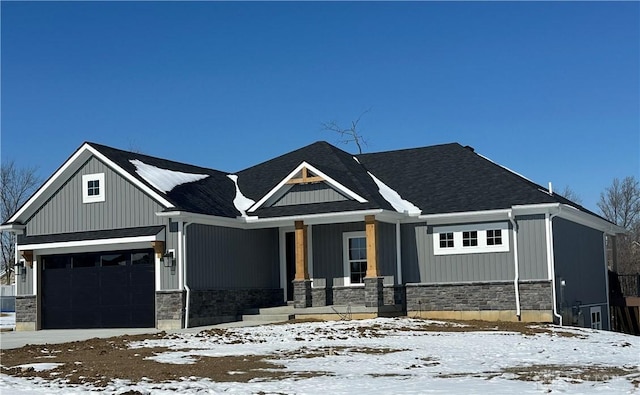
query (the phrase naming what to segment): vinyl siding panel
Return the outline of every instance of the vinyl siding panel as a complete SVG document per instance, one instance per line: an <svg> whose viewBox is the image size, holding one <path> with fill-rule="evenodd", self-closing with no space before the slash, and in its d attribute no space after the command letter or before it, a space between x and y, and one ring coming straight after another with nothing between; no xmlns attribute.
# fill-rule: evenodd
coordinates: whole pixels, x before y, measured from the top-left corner
<svg viewBox="0 0 640 395"><path fill-rule="evenodd" d="M176 259L176 265L172 268L167 268L160 264L160 278L161 290L172 290L179 289L180 287L177 268L177 257ZM167 223L165 235L165 249L174 249L177 255L178 253L178 222Z"/></svg>
<svg viewBox="0 0 640 395"><path fill-rule="evenodd" d="M514 276L513 239L509 238L510 248L508 252L457 254L453 255L434 255L433 242L433 227L422 224L407 224L402 226L402 240L403 278L405 282L444 283L450 282L497 281L513 280Z"/></svg>
<svg viewBox="0 0 640 395"><path fill-rule="evenodd" d="M35 295L34 289L33 278L33 269L27 266L25 275L16 276L16 281L15 279L16 287L16 295Z"/></svg>
<svg viewBox="0 0 640 395"><path fill-rule="evenodd" d="M343 244L343 233L347 232L362 231L366 230L364 222L358 223L349 223L318 225L314 225L312 234L313 242L313 278L325 278L327 287L333 286L333 279L336 278L344 277Z"/></svg>
<svg viewBox="0 0 640 395"><path fill-rule="evenodd" d="M320 203L349 200L345 196L324 183L318 183L314 184L299 184L295 185L283 196L272 205L274 206L284 206L301 204Z"/></svg>
<svg viewBox="0 0 640 395"><path fill-rule="evenodd" d="M195 290L220 289L274 288L280 288L279 279L279 256L278 229L244 230L197 224L193 224L187 228L187 267L188 285Z"/></svg>
<svg viewBox="0 0 640 395"><path fill-rule="evenodd" d="M516 222L518 226L518 248L519 274L521 280L531 280L548 279L548 273L546 240L545 215L526 216L516 217Z"/></svg>
<svg viewBox="0 0 640 395"><path fill-rule="evenodd" d="M602 314L603 329L609 329L608 311L606 311L607 295L607 273L605 269L603 233L597 230L560 218L554 218L553 223L553 239L555 270L559 306L561 310L568 310L577 305L592 305L599 304L603 305ZM584 322L589 323L591 318L587 316L589 308L585 308L583 312L586 318ZM562 293L559 285L562 279L566 285Z"/></svg>
<svg viewBox="0 0 640 395"><path fill-rule="evenodd" d="M163 219L157 217L155 213L163 210L162 206L96 158L92 157L27 221L27 235L38 235L135 227L164 224ZM105 202L83 203L82 196L82 174L105 173Z"/></svg>

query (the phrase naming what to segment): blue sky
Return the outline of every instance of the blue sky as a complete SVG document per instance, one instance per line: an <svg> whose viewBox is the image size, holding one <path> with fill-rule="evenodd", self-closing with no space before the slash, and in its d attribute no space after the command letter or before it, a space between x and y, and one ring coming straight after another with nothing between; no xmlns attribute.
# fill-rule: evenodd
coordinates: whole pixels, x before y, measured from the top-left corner
<svg viewBox="0 0 640 395"><path fill-rule="evenodd" d="M322 130L321 123L334 120L345 126L369 108L358 126L368 142L366 153L451 142L474 146L477 152L546 186L551 180L557 190L569 185L582 199L584 206L595 210L600 193L616 177L640 174L640 2L471 2L344 3L102 2L5 2L1 2L1 160L13 159L21 166L36 165L43 180L52 173L86 140L193 164L234 172L321 139L336 144L339 136ZM336 145L353 153L356 146Z"/></svg>

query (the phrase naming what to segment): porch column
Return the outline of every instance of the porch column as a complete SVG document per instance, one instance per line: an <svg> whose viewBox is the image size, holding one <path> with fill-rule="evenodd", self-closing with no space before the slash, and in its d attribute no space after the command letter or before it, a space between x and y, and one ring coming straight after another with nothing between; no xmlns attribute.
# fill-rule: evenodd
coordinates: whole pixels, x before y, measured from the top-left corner
<svg viewBox="0 0 640 395"><path fill-rule="evenodd" d="M383 277L380 276L378 257L377 234L377 222L374 215L367 215L365 218L367 253L367 271L364 279L365 291L365 306L370 307L379 307L384 305L383 282Z"/></svg>
<svg viewBox="0 0 640 395"><path fill-rule="evenodd" d="M295 275L293 283L294 297L294 307L299 308L312 307L312 302L311 281L309 277L308 264L307 235L307 225L304 225L304 221L295 221L295 262L296 266Z"/></svg>

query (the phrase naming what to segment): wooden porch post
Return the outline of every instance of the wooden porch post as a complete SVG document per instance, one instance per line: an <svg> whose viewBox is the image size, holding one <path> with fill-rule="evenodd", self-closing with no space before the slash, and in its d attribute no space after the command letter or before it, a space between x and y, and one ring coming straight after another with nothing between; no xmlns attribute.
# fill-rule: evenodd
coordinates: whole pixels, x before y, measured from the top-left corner
<svg viewBox="0 0 640 395"><path fill-rule="evenodd" d="M377 222L374 215L365 215L366 232L367 254L367 268L366 277L378 277L379 275L378 255L377 240Z"/></svg>
<svg viewBox="0 0 640 395"><path fill-rule="evenodd" d="M309 280L308 265L307 235L307 225L304 225L304 221L295 221L295 276L295 280Z"/></svg>

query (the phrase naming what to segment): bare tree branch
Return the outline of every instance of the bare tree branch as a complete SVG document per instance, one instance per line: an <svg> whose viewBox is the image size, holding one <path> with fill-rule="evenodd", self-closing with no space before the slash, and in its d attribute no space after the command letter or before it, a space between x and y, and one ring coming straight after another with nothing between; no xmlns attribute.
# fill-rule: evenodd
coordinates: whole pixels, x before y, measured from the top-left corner
<svg viewBox="0 0 640 395"><path fill-rule="evenodd" d="M333 120L329 122L325 122L321 124L323 130L340 134L340 139L337 143L344 144L355 143L358 149L358 153L362 155L362 147L367 146L367 142L358 130L358 125L363 115L364 115L372 109L370 108L361 113L356 120L351 121L350 127L344 128L337 123L337 121Z"/></svg>
<svg viewBox="0 0 640 395"><path fill-rule="evenodd" d="M0 168L0 219L2 223L8 220L20 207L28 198L40 183L39 179L36 172L36 167L22 168L18 168L13 161L9 161L2 164ZM7 281L9 283L12 271L14 270L15 260L15 235L9 232L0 232L0 267L4 269Z"/></svg>

